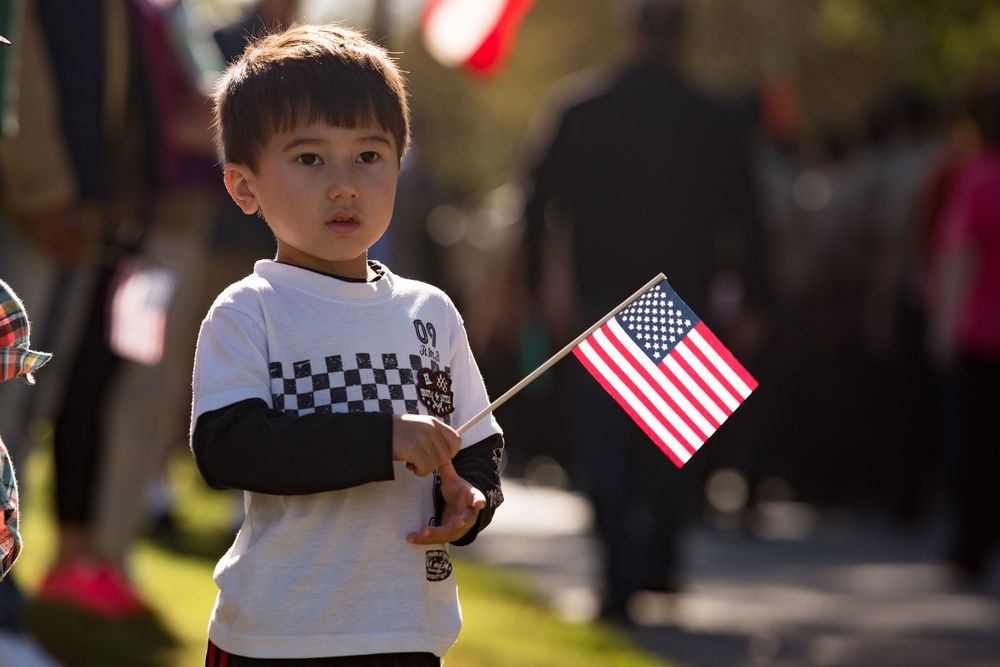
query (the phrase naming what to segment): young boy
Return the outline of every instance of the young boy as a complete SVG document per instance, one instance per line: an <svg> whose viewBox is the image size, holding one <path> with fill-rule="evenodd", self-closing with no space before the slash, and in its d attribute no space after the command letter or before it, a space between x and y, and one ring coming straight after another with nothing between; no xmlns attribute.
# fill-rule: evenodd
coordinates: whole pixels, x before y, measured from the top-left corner
<svg viewBox="0 0 1000 667"><path fill-rule="evenodd" d="M277 238L277 256L219 295L202 324L195 358L191 444L198 467L210 487L244 489L246 518L233 544L217 565L214 577L220 589L209 626L208 665L436 665L458 636L462 618L447 543L467 544L487 525L500 502L499 465L503 445L501 430L492 417L475 423L461 438L455 430L490 403L460 317L449 297L434 287L394 275L387 267L367 260L367 251L389 226L401 156L409 145L408 108L402 75L384 50L352 31L335 26L298 26L254 42L221 79L216 94L216 130L227 189L242 211L261 215Z"/></svg>

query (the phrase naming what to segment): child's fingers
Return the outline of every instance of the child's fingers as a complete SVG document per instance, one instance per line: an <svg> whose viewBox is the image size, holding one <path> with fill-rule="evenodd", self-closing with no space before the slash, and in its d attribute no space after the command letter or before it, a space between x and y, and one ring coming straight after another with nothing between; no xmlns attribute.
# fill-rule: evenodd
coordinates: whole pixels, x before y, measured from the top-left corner
<svg viewBox="0 0 1000 667"><path fill-rule="evenodd" d="M403 461L411 472L419 476L425 476L453 457L461 446L461 436L452 428L432 417L416 415L398 415L393 418L393 460Z"/></svg>
<svg viewBox="0 0 1000 667"><path fill-rule="evenodd" d="M441 528L437 527L431 528L425 528L418 533L411 533L407 535L407 541L412 544L420 544L424 545L433 544L444 544L449 541L445 535L440 534Z"/></svg>
<svg viewBox="0 0 1000 667"><path fill-rule="evenodd" d="M449 459L453 458L458 452L461 446L462 440L461 435L454 429L440 420L434 419L434 425L438 434L442 439L449 452Z"/></svg>
<svg viewBox="0 0 1000 667"><path fill-rule="evenodd" d="M451 465L450 460L457 452L461 445L461 437L451 428L438 420L432 420L433 430L427 433L426 449L421 452L422 458L415 471L419 475L424 475L446 464Z"/></svg>
<svg viewBox="0 0 1000 667"><path fill-rule="evenodd" d="M485 495L477 488L472 485L457 473L451 459L440 466L438 470L443 489L453 484L457 484L459 488L466 487L464 498L459 497L459 504L478 510L484 509L486 502Z"/></svg>
<svg viewBox="0 0 1000 667"><path fill-rule="evenodd" d="M485 495L458 474L450 459L441 465L438 470L447 506L443 523L439 526L425 526L418 532L409 534L406 539L412 544L442 544L451 542L463 536L476 521L479 511L485 507L486 503Z"/></svg>
<svg viewBox="0 0 1000 667"><path fill-rule="evenodd" d="M486 505L486 499L484 494L477 488L471 485L468 494L468 506L476 510L482 510Z"/></svg>
<svg viewBox="0 0 1000 667"><path fill-rule="evenodd" d="M458 539L463 536L472 523L473 519L463 513L448 520L443 526L424 526L418 533L410 533L407 537L407 541L414 544L445 544Z"/></svg>

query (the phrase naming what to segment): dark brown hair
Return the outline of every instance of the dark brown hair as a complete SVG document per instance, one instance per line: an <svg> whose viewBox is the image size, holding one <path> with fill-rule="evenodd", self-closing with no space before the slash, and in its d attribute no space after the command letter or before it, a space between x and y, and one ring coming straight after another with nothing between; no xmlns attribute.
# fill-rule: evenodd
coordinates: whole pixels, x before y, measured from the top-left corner
<svg viewBox="0 0 1000 667"><path fill-rule="evenodd" d="M394 136L400 160L410 144L409 113L404 77L395 62L383 48L367 40L361 33L334 25L296 25L283 32L263 36L251 42L241 57L229 67L217 85L214 100L216 144L222 163L241 163L255 170L262 149L275 132L290 130L299 125L323 121L335 127L377 126Z"/></svg>

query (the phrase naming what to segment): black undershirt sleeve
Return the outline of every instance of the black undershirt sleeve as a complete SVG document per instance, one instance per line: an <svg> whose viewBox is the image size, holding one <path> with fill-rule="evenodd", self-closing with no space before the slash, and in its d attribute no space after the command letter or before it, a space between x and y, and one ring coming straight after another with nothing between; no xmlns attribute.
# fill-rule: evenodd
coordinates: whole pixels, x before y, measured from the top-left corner
<svg viewBox="0 0 1000 667"><path fill-rule="evenodd" d="M479 513L476 524L462 537L451 543L457 546L463 546L472 543L478 534L489 525L497 508L503 501L500 480L500 463L504 445L502 435L495 434L460 450L453 459L453 464L457 473L482 492L486 498L486 505ZM437 496L436 503L438 507L443 507L443 499Z"/></svg>
<svg viewBox="0 0 1000 667"><path fill-rule="evenodd" d="M300 495L344 489L375 481L394 479L392 460L392 415L384 413L342 413L293 416L271 408L261 399L249 399L199 416L190 442L198 469L208 485L215 489L237 489L277 495ZM453 545L468 545L491 522L496 509L503 502L499 468L503 447L502 435L495 434L457 452L453 462L456 472L485 494L487 504L480 512L475 526ZM438 508L443 507L440 491L436 491Z"/></svg>
<svg viewBox="0 0 1000 667"><path fill-rule="evenodd" d="M199 415L192 436L191 445L198 469L209 486L216 489L230 488L277 495L299 495L344 489L375 481L394 479L392 460L392 415L384 413L346 413L293 416L268 407L263 400L254 398Z"/></svg>

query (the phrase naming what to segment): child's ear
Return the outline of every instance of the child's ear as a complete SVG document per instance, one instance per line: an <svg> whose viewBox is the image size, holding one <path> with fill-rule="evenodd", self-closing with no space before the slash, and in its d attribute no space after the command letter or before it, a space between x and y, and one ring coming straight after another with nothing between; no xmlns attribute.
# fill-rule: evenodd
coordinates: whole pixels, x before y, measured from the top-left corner
<svg viewBox="0 0 1000 667"><path fill-rule="evenodd" d="M254 190L254 173L244 165L234 163L230 163L225 166L224 173L224 179L227 190L236 204L247 214L256 214L260 208Z"/></svg>

